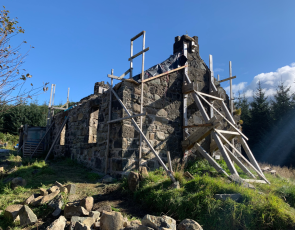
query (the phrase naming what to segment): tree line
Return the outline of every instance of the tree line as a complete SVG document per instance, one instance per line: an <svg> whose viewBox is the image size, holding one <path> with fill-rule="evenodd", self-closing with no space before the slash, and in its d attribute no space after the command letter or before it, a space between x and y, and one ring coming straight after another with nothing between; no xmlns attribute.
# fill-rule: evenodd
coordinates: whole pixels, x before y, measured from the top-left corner
<svg viewBox="0 0 295 230"><path fill-rule="evenodd" d="M17 106L9 105L4 105L0 106L0 132L5 133L9 133L15 135L19 134L18 133L18 129L22 126L21 125L27 124L31 126L46 126L46 121L48 110L48 105L44 103L43 105L40 105L35 101L29 104L25 103L23 103ZM9 108L6 107L11 107Z"/></svg>
<svg viewBox="0 0 295 230"><path fill-rule="evenodd" d="M248 144L256 158L260 162L264 162L276 165L295 166L295 95L290 91L290 87L286 87L282 81L278 86L276 92L273 98L269 99L261 87L260 81L258 82L258 86L253 96L252 100L247 99L244 94L239 96L235 103L236 111L241 111L241 117L242 131L249 139Z"/></svg>

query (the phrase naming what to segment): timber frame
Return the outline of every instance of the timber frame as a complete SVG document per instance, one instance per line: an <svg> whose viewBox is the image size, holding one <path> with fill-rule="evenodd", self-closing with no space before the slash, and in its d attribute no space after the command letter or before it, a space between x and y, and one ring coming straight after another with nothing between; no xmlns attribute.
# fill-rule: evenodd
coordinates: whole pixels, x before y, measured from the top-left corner
<svg viewBox="0 0 295 230"><path fill-rule="evenodd" d="M143 87L145 82L164 76L172 72L180 70L184 70L183 85L182 89L183 97L183 139L182 146L184 155L183 160L186 161L189 149L196 146L200 154L219 172L229 176L221 166L211 156L213 152L219 149L229 169L231 174L239 175L233 163L235 163L247 174L253 178L257 177L247 168L249 167L266 183L270 184L262 172L249 147L246 141L248 139L237 126L233 118L232 79L236 79L236 75L232 77L231 62L230 63L230 77L219 81L218 75L218 83L230 80L230 112L219 93L214 83L213 62L212 54L209 57L211 75L208 94L198 91L197 85L189 79L188 65L187 61L185 64L167 72L157 75L144 80L144 63L145 53L150 49L145 47L145 36L146 32L144 30L131 39L130 52L130 68L119 77L113 75L113 72L107 76L111 79L111 84L108 83L110 99L109 106L109 115L106 158L108 157L110 138L110 123L116 122L125 119L130 119L136 130L140 133L139 152L139 167L141 166L142 148L142 141L145 141L159 162L165 170L173 182L176 182L173 174L170 156L168 158L169 170L142 131L142 116L146 115L143 111ZM141 95L140 114L131 114L113 89L113 79L130 81L141 85ZM191 94L206 124L188 126L187 107L188 94ZM111 107L112 95L114 95L128 115L128 117L120 118L121 119L111 120ZM137 82L132 79L133 75L133 59L142 55L142 68L140 80ZM211 155L203 149L200 144L204 138L210 134L215 142L216 146L211 150ZM133 56L133 41L142 36L143 36L143 50ZM233 138L238 138L248 157L249 162L234 145ZM230 126L230 130L222 130L218 129L220 119L224 119ZM215 108L212 101L216 100L220 104L225 115ZM188 43L183 43L183 55L187 58ZM190 135L187 130L194 127L199 127L198 131ZM204 102L210 106L210 114L207 113L202 103ZM140 116L140 124L138 125L133 118ZM129 73L130 75L129 79L123 79ZM218 120L214 115L214 113L220 115ZM107 173L107 161L106 161L105 173ZM227 145L232 149L231 151ZM206 96L209 100L205 99Z"/></svg>

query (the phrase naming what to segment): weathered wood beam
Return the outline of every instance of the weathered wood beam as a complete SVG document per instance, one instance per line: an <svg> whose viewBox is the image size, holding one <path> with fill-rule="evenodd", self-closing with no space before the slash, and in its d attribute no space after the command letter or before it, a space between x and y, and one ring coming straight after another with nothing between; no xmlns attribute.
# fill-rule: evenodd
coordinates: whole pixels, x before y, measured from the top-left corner
<svg viewBox="0 0 295 230"><path fill-rule="evenodd" d="M131 69L129 69L119 77L109 74L107 75L110 79L111 78L119 80L122 80L129 72L130 74Z"/></svg>
<svg viewBox="0 0 295 230"><path fill-rule="evenodd" d="M227 151L228 152L230 157L243 171L245 173L253 178L256 178L251 172L237 157L225 146L224 146Z"/></svg>
<svg viewBox="0 0 295 230"><path fill-rule="evenodd" d="M210 145L210 152L212 153L218 149L218 147L216 143L214 142L216 141L212 141ZM236 135L227 135L225 136L227 140L231 141L232 139L236 137ZM231 126L229 129L229 131L233 131L234 130ZM226 143L222 138L221 142L222 140L222 144L225 144Z"/></svg>
<svg viewBox="0 0 295 230"><path fill-rule="evenodd" d="M229 80L237 78L235 77L237 76L232 76L234 77L231 77L218 81L218 83L221 83Z"/></svg>
<svg viewBox="0 0 295 230"><path fill-rule="evenodd" d="M137 57L145 52L146 52L150 49L148 48L150 47L146 48L143 50L134 55L127 60L130 61Z"/></svg>
<svg viewBox="0 0 295 230"><path fill-rule="evenodd" d="M226 130L218 130L218 132L226 134L237 135L239 136L240 134L237 132L230 131Z"/></svg>
<svg viewBox="0 0 295 230"><path fill-rule="evenodd" d="M131 37L131 41L134 41L135 40L145 33L145 31L143 31L141 32L132 38Z"/></svg>
<svg viewBox="0 0 295 230"><path fill-rule="evenodd" d="M212 136L215 141L215 142L217 145L225 161L232 175L233 174L239 175L233 164L233 163L229 157L225 148L221 141L217 132L215 131L214 131Z"/></svg>
<svg viewBox="0 0 295 230"><path fill-rule="evenodd" d="M240 151L235 148L235 146L233 146L220 132L219 134L217 130L216 132L218 135L219 136L226 141L229 146L234 149L243 160L258 174L260 178L264 180L269 184L270 184L270 183L260 171L256 169L257 168L253 166L240 152Z"/></svg>
<svg viewBox="0 0 295 230"><path fill-rule="evenodd" d="M200 94L206 97L210 97L209 98L221 101L223 101L223 99L218 97L213 96L209 94L203 93L198 91L197 90L198 94Z"/></svg>
<svg viewBox="0 0 295 230"><path fill-rule="evenodd" d="M188 66L186 64L185 66L179 67L177 68L166 72L155 76L153 77L148 78L142 81L143 82L147 82L163 76L179 70L184 68Z"/></svg>
<svg viewBox="0 0 295 230"><path fill-rule="evenodd" d="M231 122L220 112L210 103L200 94L198 94L200 93L196 91L194 92L200 96L198 97L201 97L209 106L213 108L213 110L214 110L228 122L237 132L247 140L249 139L239 130L239 129L235 127L235 125Z"/></svg>
<svg viewBox="0 0 295 230"><path fill-rule="evenodd" d="M204 150L199 143L196 143L196 147L197 145L198 150L205 159L215 168L217 172L225 174L228 178L229 175L224 171L226 170L223 170L217 162Z"/></svg>
<svg viewBox="0 0 295 230"><path fill-rule="evenodd" d="M211 126L207 127L201 127L187 138L187 139L181 142L183 150L188 150L192 148L195 144L195 143L200 141L202 140L210 134L212 129L219 125L219 120L221 120L216 118L216 117L212 117L214 118L210 119Z"/></svg>
<svg viewBox="0 0 295 230"><path fill-rule="evenodd" d="M197 90L197 85L193 84L195 83L193 82L186 85L183 85L182 88L182 93L184 94L188 94L194 92L194 90Z"/></svg>

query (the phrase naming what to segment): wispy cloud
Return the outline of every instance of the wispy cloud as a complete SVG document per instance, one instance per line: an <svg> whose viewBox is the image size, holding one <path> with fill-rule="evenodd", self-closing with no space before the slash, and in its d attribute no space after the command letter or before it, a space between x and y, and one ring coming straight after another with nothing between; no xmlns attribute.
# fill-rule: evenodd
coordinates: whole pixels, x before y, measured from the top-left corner
<svg viewBox="0 0 295 230"><path fill-rule="evenodd" d="M214 68L214 73L221 72L223 72L225 70L221 68L216 68L215 70Z"/></svg>
<svg viewBox="0 0 295 230"><path fill-rule="evenodd" d="M275 72L263 73L256 75L250 84L246 82L242 82L233 85L233 92L236 97L239 91L241 94L245 94L246 97L252 97L257 88L257 85L260 80L261 86L265 92L266 96L271 97L276 93L277 86L283 81L284 85L291 88L291 92L295 92L295 63L290 64L292 65L287 65L276 70ZM229 94L229 86L224 88Z"/></svg>

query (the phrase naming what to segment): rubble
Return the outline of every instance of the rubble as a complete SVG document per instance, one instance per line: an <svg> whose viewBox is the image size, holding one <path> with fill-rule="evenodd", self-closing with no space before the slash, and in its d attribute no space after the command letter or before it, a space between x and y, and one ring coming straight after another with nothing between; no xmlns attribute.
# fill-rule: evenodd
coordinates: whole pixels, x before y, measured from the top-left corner
<svg viewBox="0 0 295 230"><path fill-rule="evenodd" d="M63 230L65 228L66 224L66 218L63 216L61 216L53 222L52 221L51 225L46 228L46 230Z"/></svg>
<svg viewBox="0 0 295 230"><path fill-rule="evenodd" d="M186 219L184 220L178 225L177 230L203 230L203 228L195 221L190 219Z"/></svg>
<svg viewBox="0 0 295 230"><path fill-rule="evenodd" d="M24 205L20 210L18 214L19 214L20 218L20 222L21 226L24 226L29 225L34 223L38 221L37 217L31 209L26 205Z"/></svg>
<svg viewBox="0 0 295 230"><path fill-rule="evenodd" d="M16 219L19 214L20 209L24 206L22 205L11 205L9 206L5 209L4 214L5 219L12 220L12 221Z"/></svg>
<svg viewBox="0 0 295 230"><path fill-rule="evenodd" d="M19 186L23 187L26 186L26 180L21 177L17 177L13 179L12 178L11 184L11 188L14 189Z"/></svg>
<svg viewBox="0 0 295 230"><path fill-rule="evenodd" d="M84 207L89 213L91 210L92 210L94 201L93 197L87 197L83 199L80 201L80 206Z"/></svg>
<svg viewBox="0 0 295 230"><path fill-rule="evenodd" d="M135 172L130 172L128 176L128 184L130 191L134 192L135 191L138 189L139 185L140 177L139 179L139 174Z"/></svg>

